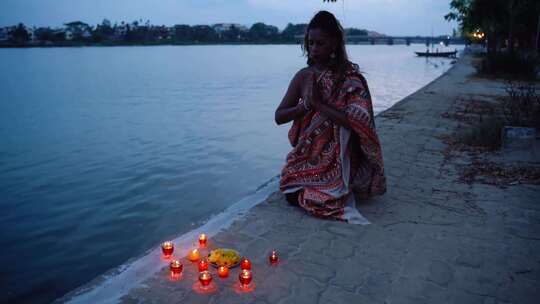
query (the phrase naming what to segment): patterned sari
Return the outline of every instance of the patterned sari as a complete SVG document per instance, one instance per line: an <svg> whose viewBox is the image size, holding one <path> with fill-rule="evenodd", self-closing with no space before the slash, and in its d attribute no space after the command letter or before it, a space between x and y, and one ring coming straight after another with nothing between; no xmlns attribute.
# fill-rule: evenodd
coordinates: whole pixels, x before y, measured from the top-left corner
<svg viewBox="0 0 540 304"><path fill-rule="evenodd" d="M376 133L371 98L366 81L360 73L357 65L351 63L348 67L339 89L332 94L333 83L339 80L335 72L327 71L319 76L318 81L323 101L345 114L352 129L342 127L318 111L312 110L302 117L294 121L288 136L293 149L287 156L285 165L282 171L279 189L284 193L298 192L298 204L312 214L321 217L345 220L344 210L354 191L359 196L366 198L373 195L383 194L386 190L386 186L381 149L378 137ZM309 94L304 94L300 102L310 99Z"/></svg>

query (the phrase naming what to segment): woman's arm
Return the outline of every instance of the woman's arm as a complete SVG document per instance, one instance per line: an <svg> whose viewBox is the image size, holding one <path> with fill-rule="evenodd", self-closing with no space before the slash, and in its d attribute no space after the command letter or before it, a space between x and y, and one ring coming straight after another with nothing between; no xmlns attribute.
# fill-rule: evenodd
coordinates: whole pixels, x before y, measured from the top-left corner
<svg viewBox="0 0 540 304"><path fill-rule="evenodd" d="M323 114L324 114L337 124L346 128L351 129L351 126L347 118L346 114L338 110L331 106L326 104L320 103L316 105L313 103L312 105Z"/></svg>
<svg viewBox="0 0 540 304"><path fill-rule="evenodd" d="M317 110L329 118L336 123L346 128L351 129L351 126L347 117L345 113L336 109L328 104L323 103L318 83L316 81L314 77L313 79L312 96L311 105Z"/></svg>
<svg viewBox="0 0 540 304"><path fill-rule="evenodd" d="M290 83L286 93L283 99L277 109L275 113L275 120L278 125L284 124L296 119L306 114L307 110L303 105L298 102L301 95L301 91L302 75L300 70L293 78Z"/></svg>

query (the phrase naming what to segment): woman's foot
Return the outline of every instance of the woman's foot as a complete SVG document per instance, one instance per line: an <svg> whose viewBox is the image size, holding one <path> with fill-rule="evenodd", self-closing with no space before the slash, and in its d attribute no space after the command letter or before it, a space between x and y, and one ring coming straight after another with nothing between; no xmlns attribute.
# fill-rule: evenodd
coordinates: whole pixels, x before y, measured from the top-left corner
<svg viewBox="0 0 540 304"><path fill-rule="evenodd" d="M295 205L295 206L299 204L298 200L299 192L296 192L292 193L287 193L285 194L286 200L290 203L288 204Z"/></svg>

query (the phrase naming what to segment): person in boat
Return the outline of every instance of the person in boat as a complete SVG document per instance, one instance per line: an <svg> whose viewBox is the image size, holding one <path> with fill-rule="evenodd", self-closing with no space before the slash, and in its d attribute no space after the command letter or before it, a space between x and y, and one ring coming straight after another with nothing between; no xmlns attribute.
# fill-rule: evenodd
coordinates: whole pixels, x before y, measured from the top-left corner
<svg viewBox="0 0 540 304"><path fill-rule="evenodd" d="M366 220L357 212L354 193L363 198L383 194L386 190L386 184L381 147L376 131L371 97L366 80L361 74L357 65L349 61L346 53L344 32L338 20L330 12L320 11L311 20L307 27L302 48L308 59L307 65L296 73L275 113L275 121L279 125L294 121L288 135L292 149L286 157L286 163L281 172L280 188L290 203L297 204L312 214L321 217L353 222Z"/></svg>

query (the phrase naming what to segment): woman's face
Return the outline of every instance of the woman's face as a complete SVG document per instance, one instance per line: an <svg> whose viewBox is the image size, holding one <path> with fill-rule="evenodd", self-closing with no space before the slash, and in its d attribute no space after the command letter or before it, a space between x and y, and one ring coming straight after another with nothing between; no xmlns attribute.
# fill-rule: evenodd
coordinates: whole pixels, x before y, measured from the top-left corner
<svg viewBox="0 0 540 304"><path fill-rule="evenodd" d="M326 62L330 59L330 55L335 51L335 42L333 38L329 36L326 32L318 28L314 28L309 30L308 35L308 54L311 59L316 63L322 63Z"/></svg>

